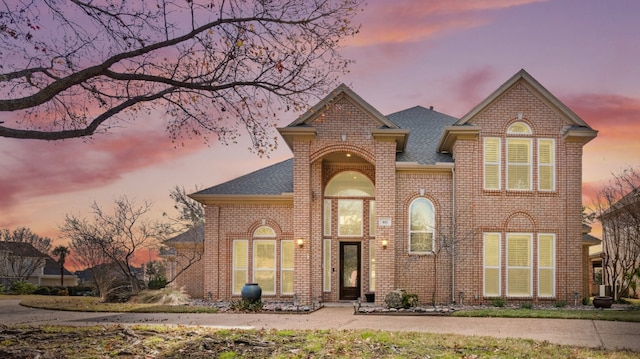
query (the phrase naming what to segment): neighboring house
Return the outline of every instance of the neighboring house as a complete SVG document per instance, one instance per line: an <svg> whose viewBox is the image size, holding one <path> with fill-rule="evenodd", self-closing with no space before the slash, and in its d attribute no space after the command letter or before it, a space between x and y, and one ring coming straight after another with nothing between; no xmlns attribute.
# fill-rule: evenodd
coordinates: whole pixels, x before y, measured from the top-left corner
<svg viewBox="0 0 640 359"><path fill-rule="evenodd" d="M192 297L197 298L203 298L204 288L204 276L201 259L204 251L203 247L204 239L204 224L190 229L164 242L167 247L162 249L159 255L166 260L166 275L169 282L169 286L179 288Z"/></svg>
<svg viewBox="0 0 640 359"><path fill-rule="evenodd" d="M31 283L43 286L60 286L60 267L58 263L48 255L40 252L29 243L21 242L16 242L0 241L0 279L4 285L8 285L12 282L21 279ZM66 269L64 269L64 286L76 286L78 283L78 278Z"/></svg>
<svg viewBox="0 0 640 359"><path fill-rule="evenodd" d="M602 241L598 238L590 234L592 229L592 227L586 224L582 224L583 248L583 283L584 287L583 292L590 296L599 295L600 290L600 286L602 283L602 264L601 251Z"/></svg>
<svg viewBox="0 0 640 359"><path fill-rule="evenodd" d="M583 274L582 210L581 205L582 147L598 134L525 71L521 70L460 119L418 106L385 116L343 84L306 113L279 131L293 153L293 158L190 195L206 206L204 256L192 274L178 277L178 286L197 288L197 296L218 300L238 298L245 282L259 282L264 299L297 300L302 303L354 300L374 291L376 303L383 303L386 294L398 288L417 294L421 303L484 303L501 296L510 301L554 302L563 300L572 303L576 296L586 296Z"/></svg>
<svg viewBox="0 0 640 359"><path fill-rule="evenodd" d="M602 284L611 288L616 300L623 296L628 296L631 287L634 296L637 283L631 283L637 281L637 271L640 267L640 187L636 187L614 203L598 218L602 224L603 237L602 242Z"/></svg>

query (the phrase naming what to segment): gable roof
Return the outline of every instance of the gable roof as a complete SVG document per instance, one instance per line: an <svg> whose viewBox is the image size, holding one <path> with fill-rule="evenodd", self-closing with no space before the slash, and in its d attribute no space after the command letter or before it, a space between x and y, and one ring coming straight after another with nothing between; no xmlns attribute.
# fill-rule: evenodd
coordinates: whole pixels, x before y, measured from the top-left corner
<svg viewBox="0 0 640 359"><path fill-rule="evenodd" d="M12 255L21 257L44 258L49 258L49 256L40 252L34 246L29 243L24 242L4 241L0 241L0 251L7 251Z"/></svg>
<svg viewBox="0 0 640 359"><path fill-rule="evenodd" d="M539 97L550 105L550 106L570 120L574 126L590 128L588 124L584 121L558 99L526 71L521 69L491 94L458 120L454 125L463 125L487 107L506 91L517 83L523 81Z"/></svg>
<svg viewBox="0 0 640 359"><path fill-rule="evenodd" d="M43 274L46 275L60 275L60 265L53 258L49 257L47 257L45 261L45 265L43 270ZM72 276L73 274L63 267L65 277L66 276Z"/></svg>
<svg viewBox="0 0 640 359"><path fill-rule="evenodd" d="M204 239L204 225L197 225L199 226L190 228L186 231L164 241L164 243L168 245L176 243L202 243Z"/></svg>

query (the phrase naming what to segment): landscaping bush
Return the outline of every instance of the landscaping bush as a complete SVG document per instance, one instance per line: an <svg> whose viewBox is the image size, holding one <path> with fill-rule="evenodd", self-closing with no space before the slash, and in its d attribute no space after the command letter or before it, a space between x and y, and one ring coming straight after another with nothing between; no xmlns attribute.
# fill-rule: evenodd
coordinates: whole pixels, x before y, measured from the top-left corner
<svg viewBox="0 0 640 359"><path fill-rule="evenodd" d="M242 299L237 301L231 301L230 305L231 309L236 311L251 312L257 312L261 310L263 306L262 302L259 299L258 301Z"/></svg>
<svg viewBox="0 0 640 359"><path fill-rule="evenodd" d="M162 289L166 287L167 283L167 279L161 276L158 276L151 279L148 284L148 289L153 290Z"/></svg>
<svg viewBox="0 0 640 359"><path fill-rule="evenodd" d="M45 286L41 286L35 290L33 294L42 295L50 295L50 288Z"/></svg>
<svg viewBox="0 0 640 359"><path fill-rule="evenodd" d="M567 302L563 301L558 301L556 302L555 302L554 306L557 308L562 308L566 306L567 306Z"/></svg>
<svg viewBox="0 0 640 359"><path fill-rule="evenodd" d="M4 284L0 284L0 294L2 294L6 291L5 290Z"/></svg>
<svg viewBox="0 0 640 359"><path fill-rule="evenodd" d="M533 308L533 304L530 302L523 302L520 304L520 308L525 309L531 309Z"/></svg>
<svg viewBox="0 0 640 359"><path fill-rule="evenodd" d="M505 298L499 297L491 300L491 305L495 307L504 307L506 303L506 300L504 299Z"/></svg>
<svg viewBox="0 0 640 359"><path fill-rule="evenodd" d="M405 290L401 289L397 289L387 294L385 298L385 303L388 308L394 308L398 309L403 308L408 308L417 306L419 302L417 294L408 294Z"/></svg>
<svg viewBox="0 0 640 359"><path fill-rule="evenodd" d="M14 293L14 294L23 295L33 294L38 287L37 285L28 282L22 281L17 281L13 283L12 282L10 289L10 291Z"/></svg>

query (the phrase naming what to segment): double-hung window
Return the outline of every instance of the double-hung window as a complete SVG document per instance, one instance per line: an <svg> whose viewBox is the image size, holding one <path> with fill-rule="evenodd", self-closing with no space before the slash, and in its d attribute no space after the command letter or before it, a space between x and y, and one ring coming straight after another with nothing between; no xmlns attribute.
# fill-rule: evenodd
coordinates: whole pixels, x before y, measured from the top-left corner
<svg viewBox="0 0 640 359"><path fill-rule="evenodd" d="M501 139L499 138L488 137L484 139L483 147L484 153L484 190L501 190Z"/></svg>
<svg viewBox="0 0 640 359"><path fill-rule="evenodd" d="M538 139L538 189L541 191L555 191L555 141L552 139Z"/></svg>
<svg viewBox="0 0 640 359"><path fill-rule="evenodd" d="M429 200L425 198L417 198L410 204L409 211L409 253L425 253L432 252L434 243L433 244L435 221L435 216L433 203Z"/></svg>
<svg viewBox="0 0 640 359"><path fill-rule="evenodd" d="M532 159L531 152L531 139L517 138L507 138L507 190L531 190L531 166Z"/></svg>
<svg viewBox="0 0 640 359"><path fill-rule="evenodd" d="M541 297L555 297L555 234L538 234L538 295Z"/></svg>
<svg viewBox="0 0 640 359"><path fill-rule="evenodd" d="M501 237L500 233L484 233L483 238L483 292L485 297L497 297L501 296Z"/></svg>
<svg viewBox="0 0 640 359"><path fill-rule="evenodd" d="M508 233L507 237L507 295L510 297L530 297L532 294L532 260L531 256L532 248L531 234L525 233Z"/></svg>

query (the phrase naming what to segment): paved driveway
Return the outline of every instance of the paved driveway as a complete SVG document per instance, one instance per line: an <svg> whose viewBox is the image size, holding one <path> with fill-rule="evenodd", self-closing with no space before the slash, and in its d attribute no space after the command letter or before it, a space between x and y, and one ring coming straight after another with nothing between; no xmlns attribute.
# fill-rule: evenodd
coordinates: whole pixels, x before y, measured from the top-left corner
<svg viewBox="0 0 640 359"><path fill-rule="evenodd" d="M310 314L231 314L225 313L215 314L105 313L69 312L35 309L20 306L18 300L0 300L0 323L30 325L53 324L65 325L136 324L145 323L149 324L196 325L224 328L259 329L366 329L396 331L410 331L434 333L490 336L504 338L523 338L560 344L613 350L618 349L628 349L640 352L640 323L580 320L496 318L469 318L430 316L395 316L353 315L353 309L349 307L327 307Z"/></svg>

